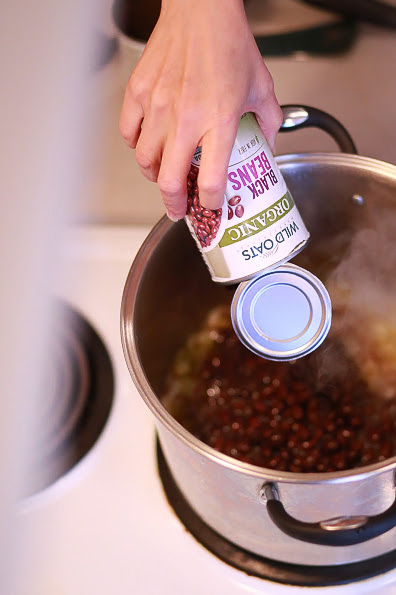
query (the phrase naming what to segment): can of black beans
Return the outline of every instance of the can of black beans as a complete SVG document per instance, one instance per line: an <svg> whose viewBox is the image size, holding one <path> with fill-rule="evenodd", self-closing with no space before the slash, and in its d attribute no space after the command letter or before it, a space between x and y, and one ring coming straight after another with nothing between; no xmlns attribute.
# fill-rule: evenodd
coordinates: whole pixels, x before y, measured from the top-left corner
<svg viewBox="0 0 396 595"><path fill-rule="evenodd" d="M201 147L196 148L188 178L188 199L186 221L214 281L219 283L230 284L249 279L264 271L269 270L289 260L303 249L309 238L309 233L306 228L254 115L248 112L242 116L229 162L227 183L223 207L216 210L206 209L200 205L197 181L201 156Z"/></svg>

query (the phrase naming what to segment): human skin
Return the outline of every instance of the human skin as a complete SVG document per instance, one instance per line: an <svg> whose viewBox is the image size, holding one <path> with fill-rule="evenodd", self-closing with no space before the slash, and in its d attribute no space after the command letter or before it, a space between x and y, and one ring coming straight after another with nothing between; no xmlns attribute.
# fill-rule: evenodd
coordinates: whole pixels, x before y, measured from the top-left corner
<svg viewBox="0 0 396 595"><path fill-rule="evenodd" d="M125 93L119 124L121 134L128 146L135 150L135 157L139 167L145 177L158 184L169 217L174 221L183 218L186 212L187 198L187 179L192 157L197 146L203 146L198 181L200 201L205 208L216 209L223 205L228 163L240 119L244 112L254 112L270 147L274 150L274 141L282 120L282 114L274 92L273 80L258 50L248 24L242 0L163 0L159 19L147 43L142 56L131 75Z"/></svg>

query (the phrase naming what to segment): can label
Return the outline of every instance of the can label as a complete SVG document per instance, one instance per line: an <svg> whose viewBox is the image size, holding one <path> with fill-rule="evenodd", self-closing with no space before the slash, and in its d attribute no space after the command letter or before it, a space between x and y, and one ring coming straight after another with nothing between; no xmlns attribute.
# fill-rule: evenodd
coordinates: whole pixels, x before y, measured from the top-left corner
<svg viewBox="0 0 396 595"><path fill-rule="evenodd" d="M235 143L230 158L224 204L221 209L213 210L205 209L200 205L198 192L197 181L201 155L201 146L195 151L188 179L188 201L186 222L200 249L214 281L225 283L237 282L254 276L261 271L269 269L292 258L307 242L309 235L295 204L268 146L254 115L247 112L241 119Z"/></svg>

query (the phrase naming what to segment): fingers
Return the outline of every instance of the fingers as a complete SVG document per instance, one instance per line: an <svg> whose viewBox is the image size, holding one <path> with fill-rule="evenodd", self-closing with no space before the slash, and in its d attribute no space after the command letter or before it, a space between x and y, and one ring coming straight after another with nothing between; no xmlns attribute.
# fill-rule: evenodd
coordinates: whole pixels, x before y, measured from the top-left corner
<svg viewBox="0 0 396 595"><path fill-rule="evenodd" d="M158 179L158 183L162 197L168 216L171 220L176 221L184 217L186 213L187 205L187 178L191 164L191 160L197 145L196 139L196 135L186 133L176 138L168 138L163 154Z"/></svg>
<svg viewBox="0 0 396 595"><path fill-rule="evenodd" d="M282 111L274 95L273 95L263 103L258 110L255 111L257 120L262 131L272 152L275 153L275 140L283 119Z"/></svg>
<svg viewBox="0 0 396 595"><path fill-rule="evenodd" d="M141 127L144 115L142 106L134 97L131 91L131 87L129 84L125 93L119 121L119 130L125 142L130 148L135 149L141 131Z"/></svg>
<svg viewBox="0 0 396 595"><path fill-rule="evenodd" d="M201 142L202 148L202 152L200 168L198 176L198 184L200 200L201 205L209 209L219 209L223 204L227 178L228 165L233 145L236 137L239 121L239 115L235 115L233 118L210 130L205 134Z"/></svg>
<svg viewBox="0 0 396 595"><path fill-rule="evenodd" d="M157 182L161 163L164 141L164 134L159 122L156 124L152 117L148 116L143 122L140 135L136 145L135 156L136 161L141 171L146 178L153 182Z"/></svg>
<svg viewBox="0 0 396 595"><path fill-rule="evenodd" d="M162 156L165 135L166 121L163 106L161 110L155 105L153 105L153 97L149 103L147 100L141 101L136 93L134 94L132 85L129 84L125 97L120 119L119 128L124 139L129 147L135 149L135 159L143 175L152 182L156 182L158 177Z"/></svg>
<svg viewBox="0 0 396 595"><path fill-rule="evenodd" d="M166 104L159 94L151 96L151 105L147 105L148 113L144 114L144 108L129 86L125 95L119 123L120 132L128 146L135 149L136 160L144 176L151 181L158 183L168 215L173 221L185 217L187 200L187 177L190 167L192 156L198 144L202 145L202 154L198 182L201 206L211 209L219 209L223 204L227 178L228 163L237 132L240 114L224 117L208 130L199 142L200 133L197 122L176 137L174 130L181 127L173 125L166 114ZM282 112L270 84L265 97L253 110L256 114L258 122L272 151L275 152L275 139L282 121Z"/></svg>

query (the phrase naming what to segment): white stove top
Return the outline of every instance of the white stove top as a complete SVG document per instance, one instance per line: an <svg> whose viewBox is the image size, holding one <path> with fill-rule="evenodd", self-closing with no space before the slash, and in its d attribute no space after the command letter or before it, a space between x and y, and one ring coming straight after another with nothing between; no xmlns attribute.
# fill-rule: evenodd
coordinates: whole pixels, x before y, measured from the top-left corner
<svg viewBox="0 0 396 595"><path fill-rule="evenodd" d="M154 419L134 387L123 357L119 328L119 313L124 283L133 258L149 230L145 228L98 226L73 229L67 235L65 246L66 273L59 277L56 293L78 309L93 325L101 336L111 356L115 374L115 397L112 413L103 433L92 450L69 473L42 492L22 504L19 516L19 539L27 544L25 564L20 573L21 592L30 595L176 595L219 595L311 593L364 594L390 595L396 593L396 570L374 579L339 587L321 589L290 587L248 576L220 561L202 547L184 528L166 501L156 469Z"/></svg>

